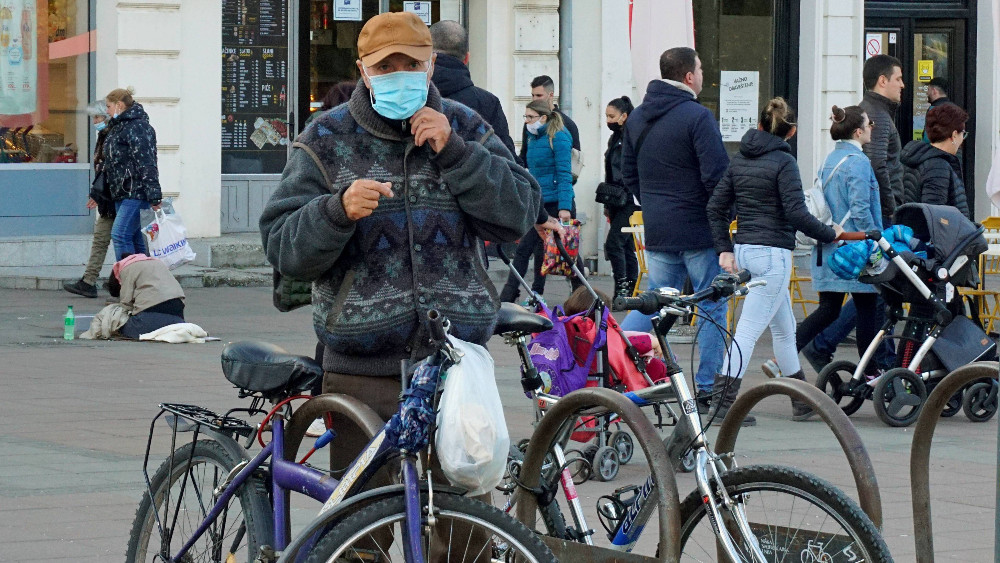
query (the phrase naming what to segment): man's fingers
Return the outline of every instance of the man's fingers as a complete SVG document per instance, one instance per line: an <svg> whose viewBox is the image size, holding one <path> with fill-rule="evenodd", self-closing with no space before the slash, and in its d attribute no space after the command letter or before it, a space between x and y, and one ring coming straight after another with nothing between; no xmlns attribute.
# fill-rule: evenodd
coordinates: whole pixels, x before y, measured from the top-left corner
<svg viewBox="0 0 1000 563"><path fill-rule="evenodd" d="M357 180L351 187L356 188L353 192L366 199L377 199L381 196L390 197L394 196L391 188L392 184L389 182L378 182L374 180Z"/></svg>

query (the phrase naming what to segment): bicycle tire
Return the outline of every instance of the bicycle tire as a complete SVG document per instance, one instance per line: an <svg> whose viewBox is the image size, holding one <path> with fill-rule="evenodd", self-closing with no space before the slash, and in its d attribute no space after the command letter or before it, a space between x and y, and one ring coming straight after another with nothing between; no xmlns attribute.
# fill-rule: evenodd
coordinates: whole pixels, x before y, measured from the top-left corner
<svg viewBox="0 0 1000 563"><path fill-rule="evenodd" d="M434 493L433 499L438 525L448 527L449 549L447 561L456 561L450 549L456 540L463 551L462 561L487 561L494 559L511 562L529 562L548 563L556 560L551 552L538 536L521 523L497 509L480 501L449 493ZM311 563L371 560L363 556L381 553L387 560L403 561L401 528L397 524L405 522L405 502L402 492L392 497L375 502L335 524L326 532L309 553L306 562ZM472 534L459 529L460 538L455 538L455 520L482 527L491 533L491 539L499 537L501 545L494 541L492 546L471 544ZM394 539L388 547L377 543L375 548L355 546L356 542L381 531L380 535L391 533ZM421 503L426 506L427 494L421 493ZM509 551L497 553L504 543ZM426 536L421 544L427 549ZM476 554L469 560L470 551ZM354 556L346 555L354 550ZM516 554L509 549L517 549ZM432 560L425 555L425 560Z"/></svg>
<svg viewBox="0 0 1000 563"><path fill-rule="evenodd" d="M168 483L170 459L164 461L150 480L151 488L155 492L156 504L148 491L144 492L132 525L126 556L126 563L162 561L159 557L160 533L153 510L159 511L163 522L162 505L165 491L171 492L169 518L174 518L174 507L182 505L178 496L190 457L192 474L211 463L214 467L209 476L213 481L202 485L201 490L207 492L209 498L197 499L198 489L193 478L188 478L184 490L185 499L195 498L195 510L183 510L172 533L170 548L172 557L195 531L215 502L211 493L240 461L233 459L219 443L209 440L199 440L175 449L173 471ZM183 561L224 561L242 525L229 511L238 503L246 529L237 553L244 552L237 559L252 563L263 545L273 545L273 517L266 485L261 477L251 476L231 500L229 507L215 521L224 523L221 536L213 545L212 533L218 535L219 530L210 530L203 535L199 543L192 547ZM217 554L220 548L226 552L221 555Z"/></svg>
<svg viewBox="0 0 1000 563"><path fill-rule="evenodd" d="M730 497L746 499L745 509L752 528L759 530L758 541L765 556L781 554L776 560L813 561L827 563L842 561L892 562L889 551L878 530L856 503L831 484L820 478L795 468L769 465L758 465L738 468L723 474L722 480ZM682 561L716 560L715 535L708 519L703 518L708 512L699 491L695 490L681 504L681 522ZM819 527L832 520L830 528L841 527L838 535L828 529L792 529L792 523L814 524L822 517ZM762 499L776 497L780 494L791 497L768 505ZM769 506L773 506L773 516L769 518L760 512ZM778 515L789 523L786 527L777 525ZM825 549L833 544L833 554ZM826 541L812 543L820 538ZM749 554L745 561L752 561ZM858 559L850 559L851 553Z"/></svg>

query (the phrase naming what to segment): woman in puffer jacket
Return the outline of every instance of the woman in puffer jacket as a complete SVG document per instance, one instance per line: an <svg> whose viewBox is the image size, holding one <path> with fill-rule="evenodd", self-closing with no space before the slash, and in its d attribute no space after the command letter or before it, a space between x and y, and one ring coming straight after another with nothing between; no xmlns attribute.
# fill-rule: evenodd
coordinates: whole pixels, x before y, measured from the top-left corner
<svg viewBox="0 0 1000 563"><path fill-rule="evenodd" d="M528 170L540 185L544 207L548 214L565 222L575 217L574 191L572 183L571 162L572 139L559 113L551 109L546 102L539 100L527 104L524 117L528 136L522 141L527 144L526 158ZM533 228L520 239L513 262L514 268L523 276L527 269L528 260L534 255L535 261L532 290L539 294L544 292L545 277L540 272L543 251L542 244L537 228ZM516 300L519 292L517 279L510 275L500 295L500 300L511 302ZM580 283L574 279L574 288Z"/></svg>
<svg viewBox="0 0 1000 563"><path fill-rule="evenodd" d="M159 209L162 196L158 177L156 135L141 104L135 103L130 89L115 89L106 96L108 111L112 116L103 149L105 180L114 201L116 216L111 235L117 261L129 254L148 252L141 232L140 211L144 209Z"/></svg>
<svg viewBox="0 0 1000 563"><path fill-rule="evenodd" d="M795 231L801 231L825 244L834 241L841 228L826 226L810 214L806 206L798 166L787 142L796 132L795 114L783 98L774 98L761 113L758 129L748 131L742 138L739 153L733 159L726 173L713 192L707 211L721 268L732 273L742 269L749 270L753 279L766 280L766 285L751 288L745 300L734 338L721 373L717 375L713 387L711 416L724 417L735 399L758 339L767 327L771 330L774 353L780 370L794 379L805 380L799 361L795 338L796 326L788 287L792 268L792 251L795 246ZM793 419L803 420L812 414L812 408L793 399ZM734 207L738 225L735 240L731 240L729 231L731 212ZM744 425L753 425L753 419L749 416Z"/></svg>
<svg viewBox="0 0 1000 563"><path fill-rule="evenodd" d="M925 131L930 144L919 141L912 141L904 147L900 158L904 167L904 187L905 201L939 205L949 205L955 207L971 220L960 162L957 153L967 134L966 129L967 113L955 104L947 103L930 109L927 113Z"/></svg>

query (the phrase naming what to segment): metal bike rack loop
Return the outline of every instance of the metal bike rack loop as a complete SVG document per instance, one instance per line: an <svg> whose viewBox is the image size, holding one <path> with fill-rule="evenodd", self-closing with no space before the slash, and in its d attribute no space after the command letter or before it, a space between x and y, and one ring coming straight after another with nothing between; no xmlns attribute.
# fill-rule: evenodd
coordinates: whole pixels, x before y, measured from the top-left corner
<svg viewBox="0 0 1000 563"><path fill-rule="evenodd" d="M346 418L364 432L366 439L370 440L381 430L385 423L379 417L372 408L354 397L334 393L316 396L302 404L294 413L293 419L286 425L285 435L284 458L288 461L295 461L295 456L305 436L306 431L311 423L325 413L329 412L338 414Z"/></svg>
<svg viewBox="0 0 1000 563"><path fill-rule="evenodd" d="M674 473L667 453L659 436L640 408L620 393L604 388L585 388L568 394L551 407L536 426L526 451L520 475L524 486L530 490L538 487L543 462L551 444L555 441L566 423L579 417L582 411L596 408L617 413L632 432L648 461L656 487L659 521L659 560L551 538L545 540L558 560L573 561L577 563L604 561L659 561L673 563L679 561L680 541L680 512L679 497ZM521 494L516 504L517 518L531 529L536 529L537 498L530 494Z"/></svg>
<svg viewBox="0 0 1000 563"><path fill-rule="evenodd" d="M930 498L929 469L931 443L937 423L950 398L965 385L977 379L986 378L998 379L1000 372L1000 365L996 362L977 362L958 368L939 382L932 391L923 406L917 420L913 435L910 464L911 490L913 511L914 539L916 550L916 562L921 563L934 563L934 555Z"/></svg>
<svg viewBox="0 0 1000 563"><path fill-rule="evenodd" d="M860 436L848 417L832 399L819 389L803 381L782 378L772 380L741 393L731 407L722 423L715 444L716 454L733 452L742 422L751 409L764 398L775 395L785 395L810 405L829 427L842 447L854 477L858 492L859 504L878 529L882 529L882 508L879 488L871 460Z"/></svg>

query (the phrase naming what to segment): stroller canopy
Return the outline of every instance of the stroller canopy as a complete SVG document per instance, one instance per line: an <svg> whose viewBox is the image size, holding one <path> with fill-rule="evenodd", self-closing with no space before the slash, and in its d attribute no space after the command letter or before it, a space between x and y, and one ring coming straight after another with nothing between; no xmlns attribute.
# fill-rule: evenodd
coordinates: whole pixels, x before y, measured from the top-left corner
<svg viewBox="0 0 1000 563"><path fill-rule="evenodd" d="M952 206L915 203L907 203L897 208L894 217L894 223L904 225L913 229L915 237L923 242L933 244L938 259L950 265L959 255L976 256L988 250L988 243L982 234L983 228L966 218L958 209Z"/></svg>

